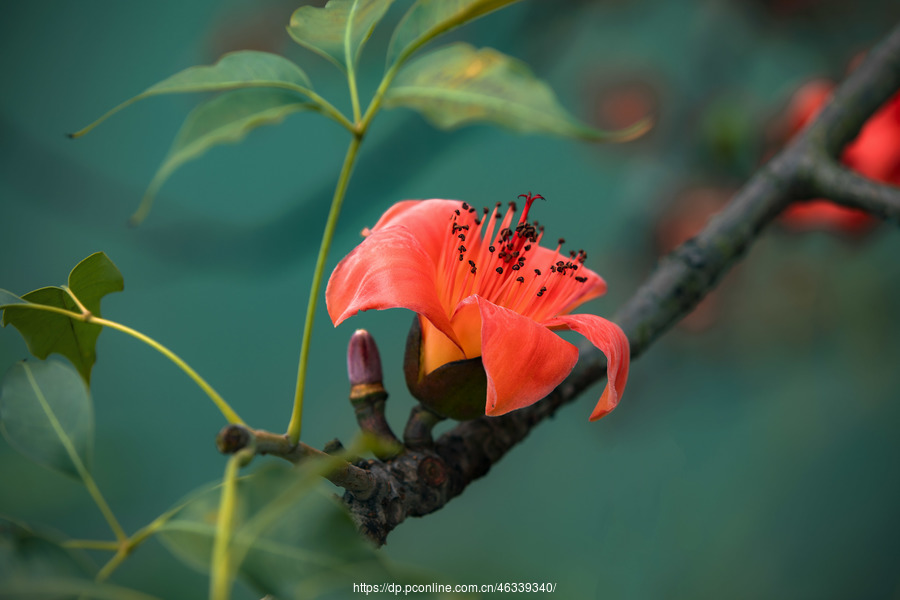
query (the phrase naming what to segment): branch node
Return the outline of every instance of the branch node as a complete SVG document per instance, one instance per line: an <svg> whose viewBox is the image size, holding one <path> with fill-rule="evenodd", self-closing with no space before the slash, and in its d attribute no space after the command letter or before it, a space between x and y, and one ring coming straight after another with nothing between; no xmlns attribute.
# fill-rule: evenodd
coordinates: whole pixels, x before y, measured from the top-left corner
<svg viewBox="0 0 900 600"><path fill-rule="evenodd" d="M417 405L411 411L410 416L404 431L404 441L406 446L411 449L429 449L434 447L434 440L432 435L432 431L435 425L445 419L422 405Z"/></svg>

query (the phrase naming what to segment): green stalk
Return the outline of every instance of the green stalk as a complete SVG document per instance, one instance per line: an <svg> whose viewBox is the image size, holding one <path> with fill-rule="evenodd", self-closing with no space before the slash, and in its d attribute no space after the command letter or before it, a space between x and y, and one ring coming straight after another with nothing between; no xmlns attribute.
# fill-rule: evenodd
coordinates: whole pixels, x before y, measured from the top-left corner
<svg viewBox="0 0 900 600"><path fill-rule="evenodd" d="M360 131L352 138L340 173L320 246L309 295L301 348L293 410L288 427L287 434L290 444L297 444L300 439L305 382L309 355L311 335L327 257L333 238L346 190L357 156L364 132Z"/></svg>
<svg viewBox="0 0 900 600"><path fill-rule="evenodd" d="M308 303L302 342L293 410L287 432L288 438L291 444L297 444L300 438L305 383L312 328L326 260L331 244L345 193L356 159L359 147L372 120L380 107L386 92L403 62L410 53L405 53L386 73L369 104L364 115L360 118L360 113L355 74L352 68L348 69L348 81L356 124L354 136L348 149L335 191L315 267Z"/></svg>
<svg viewBox="0 0 900 600"><path fill-rule="evenodd" d="M253 457L253 449L244 449L231 457L227 463L223 482L216 529L212 552L210 574L210 600L229 600L234 576L233 569L234 565L231 554L231 547L237 503L237 489L236 484L238 472L241 466Z"/></svg>
<svg viewBox="0 0 900 600"><path fill-rule="evenodd" d="M27 308L60 314L69 318L87 323L93 323L98 325L115 329L132 336L150 346L165 356L189 376L211 399L229 423L245 425L243 421L224 399L195 371L188 364L166 347L149 337L127 326L105 319L94 316L88 312L81 314L53 306L25 302L0 306L0 310L11 308Z"/></svg>
<svg viewBox="0 0 900 600"><path fill-rule="evenodd" d="M71 441L54 414L36 381L27 362L24 366L26 375L33 390L52 427L77 471L85 486L109 525L119 543L125 542L128 538L100 491L93 478L81 460Z"/></svg>
<svg viewBox="0 0 900 600"><path fill-rule="evenodd" d="M61 542L61 546L67 548L71 548L91 550L102 550L115 552L119 550L120 544L114 541L72 539Z"/></svg>
<svg viewBox="0 0 900 600"><path fill-rule="evenodd" d="M86 321L121 331L147 344L165 356L190 377L211 399L229 423L234 424L245 424L237 414L223 398L214 390L210 384L188 365L185 361L161 344L142 333L124 325L101 318L91 317Z"/></svg>

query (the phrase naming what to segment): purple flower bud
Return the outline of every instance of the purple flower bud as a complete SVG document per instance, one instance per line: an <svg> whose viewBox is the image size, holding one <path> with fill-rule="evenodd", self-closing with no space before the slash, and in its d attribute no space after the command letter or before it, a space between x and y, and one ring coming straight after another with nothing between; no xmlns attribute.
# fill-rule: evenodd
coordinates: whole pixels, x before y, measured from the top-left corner
<svg viewBox="0 0 900 600"><path fill-rule="evenodd" d="M381 384L383 379L380 356L374 339L370 333L362 329L358 329L351 337L348 345L347 362L348 376L351 386L375 384Z"/></svg>

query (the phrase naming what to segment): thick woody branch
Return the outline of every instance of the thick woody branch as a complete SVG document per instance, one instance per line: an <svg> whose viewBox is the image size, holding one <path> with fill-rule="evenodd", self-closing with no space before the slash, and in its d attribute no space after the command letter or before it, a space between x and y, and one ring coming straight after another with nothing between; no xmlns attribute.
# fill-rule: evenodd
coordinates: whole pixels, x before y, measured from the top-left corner
<svg viewBox="0 0 900 600"><path fill-rule="evenodd" d="M832 101L806 130L753 176L699 234L668 255L613 319L620 324L630 340L632 358L637 357L657 338L687 314L708 293L782 209L794 200L823 196L895 221L900 217L900 201L896 189L874 183L838 167L834 161L844 145L855 137L866 120L900 87L900 26L870 55L836 91ZM349 490L344 499L364 533L381 545L391 530L408 517L435 512L479 478L541 422L605 376L605 358L594 348L585 348L576 369L551 395L535 405L497 418L484 417L461 423L438 439L434 445L409 450L390 460L360 463L378 482L377 491L362 499Z"/></svg>

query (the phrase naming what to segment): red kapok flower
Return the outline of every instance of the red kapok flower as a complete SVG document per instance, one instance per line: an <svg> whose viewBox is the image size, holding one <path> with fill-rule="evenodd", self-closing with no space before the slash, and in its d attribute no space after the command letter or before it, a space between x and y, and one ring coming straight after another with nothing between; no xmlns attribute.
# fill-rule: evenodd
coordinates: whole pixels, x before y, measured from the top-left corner
<svg viewBox="0 0 900 600"><path fill-rule="evenodd" d="M572 309L604 293L607 286L600 276L583 266L586 255L583 251L560 255L561 240L555 250L539 246L544 229L527 222L527 214L534 200L541 197L528 195L522 216L514 226L515 203L502 215L498 207L480 212L464 202L449 200L404 201L396 204L383 215L364 241L339 263L329 280L326 292L327 309L336 326L362 309L407 308L417 313L421 338L413 346L419 349L411 390L455 365L468 366L479 359L486 377L484 410L477 413L495 416L531 405L549 394L573 370L579 356L576 347L550 331L568 329L582 334L605 354L608 360L608 383L590 418L596 421L617 406L627 379L630 360L628 340L617 325L596 315L570 315ZM440 404L439 413L456 418L472 418L471 412Z"/></svg>
<svg viewBox="0 0 900 600"><path fill-rule="evenodd" d="M878 182L900 185L900 92L891 98L866 122L856 139L846 146L841 156L841 162L849 168ZM877 221L864 211L834 204L826 200L819 199L792 205L782 213L781 222L792 229L831 229L851 234L859 234L869 230ZM796 133L818 114L830 97L835 85L828 80L814 80L804 85L794 94L787 115L787 127L789 135Z"/></svg>

